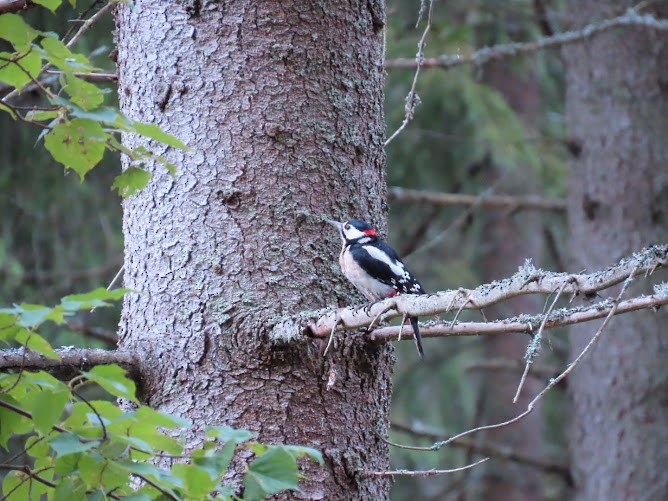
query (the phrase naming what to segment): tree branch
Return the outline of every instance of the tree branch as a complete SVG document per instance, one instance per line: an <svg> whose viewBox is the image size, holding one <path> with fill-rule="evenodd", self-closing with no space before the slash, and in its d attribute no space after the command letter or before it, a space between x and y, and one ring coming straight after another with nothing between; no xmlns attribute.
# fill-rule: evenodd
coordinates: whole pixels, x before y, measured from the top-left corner
<svg viewBox="0 0 668 501"><path fill-rule="evenodd" d="M139 364L136 354L122 351L112 351L97 349L62 348L55 350L62 359L55 360L30 351L24 354L22 349L0 351L0 370L8 371L13 370L17 371L22 370L34 371L43 370L51 373L60 379L67 380L79 374L80 370L88 370L97 365L117 364L127 370L131 378L137 379Z"/></svg>
<svg viewBox="0 0 668 501"><path fill-rule="evenodd" d="M389 187L388 192L388 198L393 201L404 202L417 202L443 206L453 205L466 206L477 205L485 207L507 209L512 211L524 209L564 212L566 208L566 202L562 200L545 198L535 195L523 196L491 195L482 197L473 195L433 192L395 187Z"/></svg>
<svg viewBox="0 0 668 501"><path fill-rule="evenodd" d="M35 6L33 2L29 0L0 0L0 15L8 13L15 13L29 8Z"/></svg>
<svg viewBox="0 0 668 501"><path fill-rule="evenodd" d="M519 333L531 334L535 332L537 327L545 320L544 329L552 329L590 321L606 317L614 306L614 302L610 300L605 300L589 306L578 308L567 308L556 310L546 317L542 315L515 317L492 322L465 322L453 324L449 322L427 324L420 329L422 337L442 337L488 335ZM668 295L661 294L646 296L641 296L620 302L614 311L615 315L646 309L657 308L668 303ZM400 326L389 326L377 329L371 333L371 339L380 343L384 343L398 339Z"/></svg>
<svg viewBox="0 0 668 501"><path fill-rule="evenodd" d="M529 42L502 44L481 48L468 55L453 54L421 59L417 61L413 58L402 58L386 61L385 69L413 69L418 67L423 68L450 68L466 64L483 65L493 60L525 54L551 47L561 46L581 41L617 27L638 26L661 31L668 30L668 19L658 19L651 15L640 15L635 9L629 9L625 14L599 23L590 24L579 30L563 32L552 36Z"/></svg>
<svg viewBox="0 0 668 501"><path fill-rule="evenodd" d="M362 470L357 473L362 476L368 477L391 476L429 476L455 473L467 470L487 461L490 458L484 458L476 462L458 468L446 469L415 470L398 470L376 471L370 471Z"/></svg>
<svg viewBox="0 0 668 501"><path fill-rule="evenodd" d="M567 481L570 477L570 473L568 465L544 460L526 455L516 451L508 446L487 442L476 443L475 441L467 437L463 437L450 443L454 447L466 448L478 454L504 459L536 468L549 473L555 473L564 477ZM416 428L405 424L393 422L390 429L409 434L416 437L423 438L436 442L440 442L446 439L445 434L432 432Z"/></svg>
<svg viewBox="0 0 668 501"><path fill-rule="evenodd" d="M620 283L632 275L649 274L668 263L668 244L649 247L604 270L586 274L573 274L549 272L535 268L529 261L512 277L480 286L473 290L463 289L446 291L418 296L405 295L387 299L364 308L349 307L324 313L317 317L318 312L286 319L274 325L270 335L272 339L285 341L302 334L324 337L328 336L337 322L339 331L366 328L378 316L386 320L402 316L406 313L411 316L430 316L441 313L466 309L481 309L518 296L529 294L550 294L561 289L564 294L581 295L592 298L599 292ZM508 332L527 332L529 323L541 317L511 319L504 327L504 322L425 326L422 333L427 337L450 335L471 335L496 334ZM591 320L606 315L591 308L568 310L567 314L560 310L553 313L546 324L546 328ZM645 296L624 301L617 306L618 312L624 312L664 305L668 294L658 292L652 296ZM383 342L396 337L392 327L384 327L373 332L372 337ZM606 303L598 306L607 309ZM309 317L317 321L308 322Z"/></svg>

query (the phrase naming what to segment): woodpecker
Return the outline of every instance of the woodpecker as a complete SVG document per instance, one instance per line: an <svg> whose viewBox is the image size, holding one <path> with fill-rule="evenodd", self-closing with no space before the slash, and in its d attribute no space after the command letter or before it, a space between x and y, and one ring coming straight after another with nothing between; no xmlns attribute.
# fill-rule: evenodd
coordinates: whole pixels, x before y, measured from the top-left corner
<svg viewBox="0 0 668 501"><path fill-rule="evenodd" d="M343 245L339 258L339 263L343 273L350 282L370 301L376 301L394 296L400 293L409 294L424 294L425 292L421 285L407 269L395 250L379 237L378 233L367 223L361 220L350 220L343 222L329 220L325 220L337 228L343 241ZM424 353L417 317L408 317L412 326L419 355L423 359Z"/></svg>

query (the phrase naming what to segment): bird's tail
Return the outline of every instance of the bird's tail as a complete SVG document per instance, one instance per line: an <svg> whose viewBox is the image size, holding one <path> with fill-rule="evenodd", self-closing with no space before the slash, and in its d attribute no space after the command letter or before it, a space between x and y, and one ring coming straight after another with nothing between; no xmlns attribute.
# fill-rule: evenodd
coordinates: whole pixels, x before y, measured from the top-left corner
<svg viewBox="0 0 668 501"><path fill-rule="evenodd" d="M418 321L418 317L410 317L410 322L413 329L414 335L417 348L420 358L424 358L424 351L422 343L422 340L419 328Z"/></svg>

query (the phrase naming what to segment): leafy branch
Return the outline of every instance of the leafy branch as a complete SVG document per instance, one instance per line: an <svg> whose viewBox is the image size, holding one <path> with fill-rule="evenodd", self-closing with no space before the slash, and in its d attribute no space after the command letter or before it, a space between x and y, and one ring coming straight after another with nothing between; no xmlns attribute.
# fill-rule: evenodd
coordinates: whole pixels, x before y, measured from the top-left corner
<svg viewBox="0 0 668 501"><path fill-rule="evenodd" d="M76 311L107 306L128 291L99 289L90 293L66 296L54 307L23 304L0 310L0 342L23 344L21 349L0 353L0 363L6 371L0 374L0 446L7 449L9 440L23 437L24 445L20 451L0 464L0 470L7 471L1 488L7 500L20 500L45 495L59 499L101 495L114 499L154 499L233 500L241 497L223 480L236 454L246 459L253 454L243 478L243 500L259 500L285 490L296 489L300 478L298 461L305 457L322 464L322 455L317 451L308 447L261 444L253 433L224 426L211 426L200 439L200 447L185 446L184 432L191 424L180 418L156 411L140 403L136 396L136 384L123 367L109 362L121 362L136 371L139 366L135 357L127 353L98 350L54 349L36 332L44 322L50 321L62 324ZM133 402L135 409L125 412L107 400L84 398L80 391L83 385L96 385L109 396ZM52 368L69 369L70 379L66 384L45 371L31 372L27 370L38 366ZM160 468L154 465L157 459L170 460L170 468Z"/></svg>
<svg viewBox="0 0 668 501"><path fill-rule="evenodd" d="M141 166L147 160L155 160L173 175L177 168L164 157L146 148L130 149L122 145L117 137L119 133L133 133L142 135L171 147L187 150L187 146L155 125L142 123L128 118L115 108L103 105L108 90L88 81L86 76L100 73L83 54L72 52L71 48L96 21L111 9L114 3L110 1L84 21L66 44L54 34L40 31L30 26L17 14L0 15L0 36L14 47L14 53L0 52L0 82L12 90L0 100L0 110L8 113L14 119L42 128L39 138L55 160L78 174L81 179L101 161L106 150L126 155L133 160L133 166L118 176L112 186L123 196L129 196L144 188L152 178L152 174ZM30 85L40 92L50 106L35 106L27 110L13 103L13 99ZM60 6L61 0L37 1L53 11ZM54 76L42 81L41 76L55 67L57 71ZM55 80L54 84L45 82Z"/></svg>

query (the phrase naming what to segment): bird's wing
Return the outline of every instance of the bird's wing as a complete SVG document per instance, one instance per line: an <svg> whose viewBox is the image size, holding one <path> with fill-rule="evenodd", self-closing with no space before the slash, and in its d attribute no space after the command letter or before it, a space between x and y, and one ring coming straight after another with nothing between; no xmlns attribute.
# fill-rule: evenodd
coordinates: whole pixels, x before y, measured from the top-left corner
<svg viewBox="0 0 668 501"><path fill-rule="evenodd" d="M364 244L352 247L350 252L366 253L373 259L363 259L367 256L353 254L369 274L381 282L394 288L401 293L420 294L424 293L422 286L407 269L404 264L393 249L383 241L378 241L372 244Z"/></svg>

